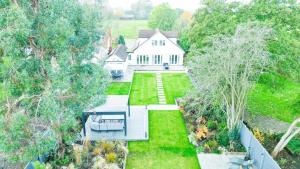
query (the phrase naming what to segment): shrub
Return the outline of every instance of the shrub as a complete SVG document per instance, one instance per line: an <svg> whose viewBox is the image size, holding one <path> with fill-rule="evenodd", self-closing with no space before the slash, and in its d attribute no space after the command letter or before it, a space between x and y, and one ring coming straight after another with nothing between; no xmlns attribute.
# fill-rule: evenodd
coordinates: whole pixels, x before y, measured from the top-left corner
<svg viewBox="0 0 300 169"><path fill-rule="evenodd" d="M101 148L96 147L97 148L94 148L92 153L95 157L96 156L101 154Z"/></svg>
<svg viewBox="0 0 300 169"><path fill-rule="evenodd" d="M199 140L205 139L207 137L208 133L208 128L205 126L201 126L201 127L197 129L196 134L196 138Z"/></svg>
<svg viewBox="0 0 300 169"><path fill-rule="evenodd" d="M107 142L103 142L101 145L102 154L103 152L104 154L112 152L114 147L112 143Z"/></svg>
<svg viewBox="0 0 300 169"><path fill-rule="evenodd" d="M38 162L40 161L35 161L33 164L34 168L37 169L46 169L46 165L45 164Z"/></svg>
<svg viewBox="0 0 300 169"><path fill-rule="evenodd" d="M217 122L216 121L208 120L207 125L207 126L209 130L213 130L217 129Z"/></svg>
<svg viewBox="0 0 300 169"><path fill-rule="evenodd" d="M287 146L287 148L292 154L296 155L300 155L300 138L298 137L299 138L295 138L290 141Z"/></svg>
<svg viewBox="0 0 300 169"><path fill-rule="evenodd" d="M101 169L105 168L107 164L106 163L104 158L100 156L98 156L94 158L94 165L93 163L92 169Z"/></svg>
<svg viewBox="0 0 300 169"><path fill-rule="evenodd" d="M106 158L106 161L110 163L114 163L115 162L117 157L115 153L111 152L112 153L107 154L105 158Z"/></svg>
<svg viewBox="0 0 300 169"><path fill-rule="evenodd" d="M217 150L218 146L218 142L215 140L210 140L206 142L204 146L205 148L211 151L213 150Z"/></svg>
<svg viewBox="0 0 300 169"><path fill-rule="evenodd" d="M222 129L224 130L219 131L216 136L216 139L219 144L224 147L227 147L229 145L229 141L228 130L226 129Z"/></svg>
<svg viewBox="0 0 300 169"><path fill-rule="evenodd" d="M255 130L254 128L252 132L256 139L262 144L263 144L265 139L264 138L264 134L261 132L260 131L258 128L255 128Z"/></svg>

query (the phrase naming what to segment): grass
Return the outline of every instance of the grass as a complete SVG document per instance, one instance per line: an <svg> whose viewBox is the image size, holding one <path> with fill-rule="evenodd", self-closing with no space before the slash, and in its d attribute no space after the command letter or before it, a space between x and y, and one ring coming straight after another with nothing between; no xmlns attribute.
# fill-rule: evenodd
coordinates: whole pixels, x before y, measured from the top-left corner
<svg viewBox="0 0 300 169"><path fill-rule="evenodd" d="M182 168L191 169L200 169L198 162L195 149L189 142L187 137L187 133L182 115L179 111L149 111L149 131L150 137L149 141L135 142L128 142L129 150L129 154L127 160L127 169L145 169L143 168L152 169L184 169Z"/></svg>
<svg viewBox="0 0 300 169"><path fill-rule="evenodd" d="M112 82L110 86L107 89L106 94L109 95L128 95L129 93L131 83L129 82Z"/></svg>
<svg viewBox="0 0 300 169"><path fill-rule="evenodd" d="M133 39L138 37L138 31L142 29L149 29L148 26L148 21L146 20L113 20L109 22L112 28L112 36L115 37L119 37L117 36L122 35L126 38L124 39Z"/></svg>
<svg viewBox="0 0 300 169"><path fill-rule="evenodd" d="M255 86L254 90L250 92L248 99L248 109L251 114L257 115L255 114L263 115L278 119L287 122L292 122L296 118L300 116L300 84L296 82L291 81L284 79L277 78L275 80L277 84L273 88L271 84L259 83ZM272 80L268 79L268 83Z"/></svg>
<svg viewBox="0 0 300 169"><path fill-rule="evenodd" d="M157 104L159 103L158 99L156 81L156 75L153 73L135 73L134 75L133 82L130 95L130 104L133 105L140 105Z"/></svg>
<svg viewBox="0 0 300 169"><path fill-rule="evenodd" d="M175 104L175 99L178 98L185 96L188 91L188 90L192 88L192 85L190 80L188 76L184 73L163 73L162 76L164 91L166 98L166 99L167 104Z"/></svg>

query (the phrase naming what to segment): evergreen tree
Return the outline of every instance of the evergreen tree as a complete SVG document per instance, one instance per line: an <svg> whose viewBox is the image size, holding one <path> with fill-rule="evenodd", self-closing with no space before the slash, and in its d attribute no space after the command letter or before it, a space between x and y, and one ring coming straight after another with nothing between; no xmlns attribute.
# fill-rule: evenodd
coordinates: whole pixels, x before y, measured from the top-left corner
<svg viewBox="0 0 300 169"><path fill-rule="evenodd" d="M4 92L1 102L0 125L0 152L5 154L7 158L18 163L26 162L53 150L59 157L63 157L67 146L74 142L80 130L79 116L83 111L101 103L105 100L104 92L108 82L108 76L101 64L97 65L89 62L101 37L102 32L99 28L102 19L97 5L89 6L81 4L76 0L34 0L30 1L24 0L5 0L0 2L0 27L1 81Z"/></svg>
<svg viewBox="0 0 300 169"><path fill-rule="evenodd" d="M118 38L118 44L122 44L125 45L125 40L123 35L120 35Z"/></svg>

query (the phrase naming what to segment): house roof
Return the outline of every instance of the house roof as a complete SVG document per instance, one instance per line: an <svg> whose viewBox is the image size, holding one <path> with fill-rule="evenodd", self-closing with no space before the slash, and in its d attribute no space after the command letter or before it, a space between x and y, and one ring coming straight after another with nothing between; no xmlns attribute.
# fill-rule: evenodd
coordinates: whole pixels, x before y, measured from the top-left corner
<svg viewBox="0 0 300 169"><path fill-rule="evenodd" d="M126 61L127 55L128 57L127 51L127 47L124 45L118 45L118 47L113 49L109 54L108 56L111 57L109 56L115 55L119 57L122 61Z"/></svg>
<svg viewBox="0 0 300 169"><path fill-rule="evenodd" d="M156 32L160 32L162 34L172 43L183 51L185 51L176 43L175 43L171 40L168 38L177 38L178 34L176 31L161 31L158 29L154 29L156 30L140 30L139 33L139 38L148 38L148 39L141 43L136 43L134 47L128 52L132 53L133 52L148 41Z"/></svg>
<svg viewBox="0 0 300 169"><path fill-rule="evenodd" d="M160 30L140 30L139 32L139 36L137 37L142 38L149 38L154 35L157 31L158 31ZM160 31L163 34L168 38L176 38L178 37L178 33L175 31Z"/></svg>

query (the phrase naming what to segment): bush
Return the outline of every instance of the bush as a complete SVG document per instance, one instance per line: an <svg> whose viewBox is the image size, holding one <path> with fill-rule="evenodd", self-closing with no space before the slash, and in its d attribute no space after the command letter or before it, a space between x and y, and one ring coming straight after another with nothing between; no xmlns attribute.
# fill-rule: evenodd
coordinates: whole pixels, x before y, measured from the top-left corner
<svg viewBox="0 0 300 169"><path fill-rule="evenodd" d="M101 154L101 148L96 147L97 148L94 148L92 153L95 157L96 156Z"/></svg>
<svg viewBox="0 0 300 169"><path fill-rule="evenodd" d="M218 146L218 142L215 140L211 140L207 141L204 145L204 148L210 151L217 150Z"/></svg>
<svg viewBox="0 0 300 169"><path fill-rule="evenodd" d="M105 158L106 158L107 162L112 163L114 163L115 162L117 157L115 153L111 152L112 153L107 154Z"/></svg>
<svg viewBox="0 0 300 169"><path fill-rule="evenodd" d="M35 161L33 164L34 168L37 169L46 169L46 165L45 164L38 162L40 161Z"/></svg>
<svg viewBox="0 0 300 169"><path fill-rule="evenodd" d="M217 122L216 121L208 120L207 125L207 126L209 130L213 130L217 129Z"/></svg>
<svg viewBox="0 0 300 169"><path fill-rule="evenodd" d="M229 145L229 138L228 131L227 129L223 129L223 130L218 132L216 136L216 139L219 144L224 147L230 146Z"/></svg>
<svg viewBox="0 0 300 169"><path fill-rule="evenodd" d="M287 148L292 154L296 155L300 155L300 137L296 138L295 138L290 141L287 146Z"/></svg>
<svg viewBox="0 0 300 169"><path fill-rule="evenodd" d="M255 130L254 128L252 132L256 139L262 144L264 143L265 137L264 139L264 135L261 131L260 133L260 130L256 128Z"/></svg>
<svg viewBox="0 0 300 169"><path fill-rule="evenodd" d="M112 143L106 142L102 142L101 147L102 153L104 153L104 154L112 152L114 147Z"/></svg>

